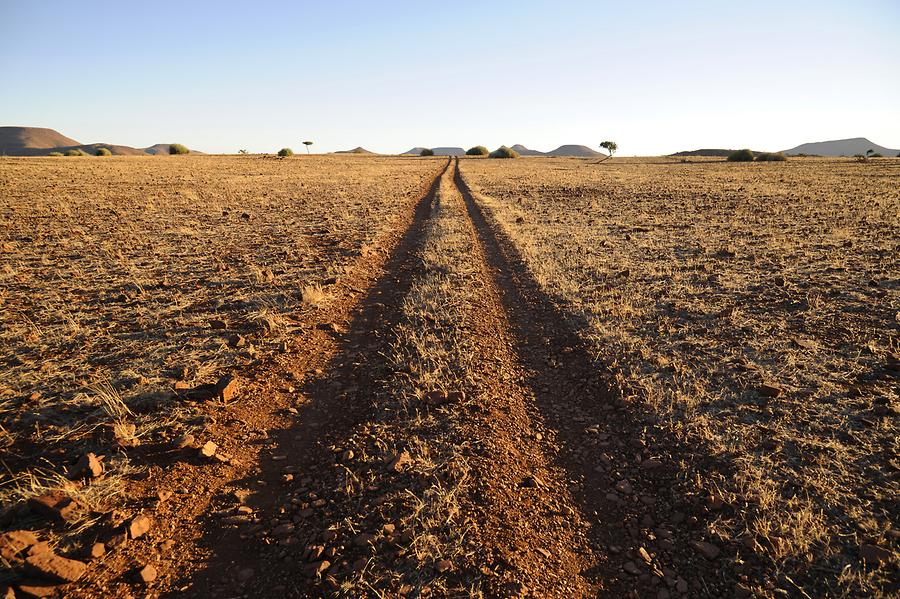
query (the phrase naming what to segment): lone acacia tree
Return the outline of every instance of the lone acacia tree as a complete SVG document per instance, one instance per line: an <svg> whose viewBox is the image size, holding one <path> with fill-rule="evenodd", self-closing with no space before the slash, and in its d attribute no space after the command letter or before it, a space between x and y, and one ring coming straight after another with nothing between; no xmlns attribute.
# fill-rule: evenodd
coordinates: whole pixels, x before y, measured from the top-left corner
<svg viewBox="0 0 900 599"><path fill-rule="evenodd" d="M617 146L616 142L612 141L603 141L600 145L600 147L608 151L609 155L606 159L610 159L617 150Z"/></svg>
<svg viewBox="0 0 900 599"><path fill-rule="evenodd" d="M309 148L312 144L313 146L313 141L304 141L303 143L306 147L308 155L310 152Z"/></svg>

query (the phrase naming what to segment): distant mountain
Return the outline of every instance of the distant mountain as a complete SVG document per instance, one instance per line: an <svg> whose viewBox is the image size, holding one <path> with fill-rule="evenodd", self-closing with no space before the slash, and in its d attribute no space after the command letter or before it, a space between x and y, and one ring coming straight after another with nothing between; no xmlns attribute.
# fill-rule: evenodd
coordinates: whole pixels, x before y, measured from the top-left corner
<svg viewBox="0 0 900 599"><path fill-rule="evenodd" d="M805 143L783 152L788 155L804 154L835 157L836 156L852 156L858 154L865 155L868 149L887 157L896 157L900 150L886 148L872 142L863 137L846 139L807 143Z"/></svg>
<svg viewBox="0 0 900 599"><path fill-rule="evenodd" d="M535 150L530 149L521 144L516 144L512 146L511 145L511 149L517 152L521 156L544 156L545 153Z"/></svg>
<svg viewBox="0 0 900 599"><path fill-rule="evenodd" d="M590 157L605 156L605 155L586 146L580 145L563 145L554 150L543 154L547 156L562 157Z"/></svg>
<svg viewBox="0 0 900 599"><path fill-rule="evenodd" d="M113 155L145 155L168 154L170 144L157 144L144 149L121 145L101 143L84 144L63 135L52 129L45 128L8 126L0 128L0 155L17 156L44 156L54 152L62 152L73 149L79 149L92 155L101 147L109 149ZM191 149L192 153L200 153Z"/></svg>
<svg viewBox="0 0 900 599"><path fill-rule="evenodd" d="M465 150L460 147L436 147L431 149L434 151L435 156L461 156L465 155Z"/></svg>
<svg viewBox="0 0 900 599"><path fill-rule="evenodd" d="M363 154L374 155L375 153L367 150L361 146L353 149L349 150L336 151L335 153L346 154Z"/></svg>
<svg viewBox="0 0 900 599"><path fill-rule="evenodd" d="M465 155L465 149L458 147L432 147L435 156L461 156ZM422 147L414 147L401 155L421 155L422 150L427 149Z"/></svg>

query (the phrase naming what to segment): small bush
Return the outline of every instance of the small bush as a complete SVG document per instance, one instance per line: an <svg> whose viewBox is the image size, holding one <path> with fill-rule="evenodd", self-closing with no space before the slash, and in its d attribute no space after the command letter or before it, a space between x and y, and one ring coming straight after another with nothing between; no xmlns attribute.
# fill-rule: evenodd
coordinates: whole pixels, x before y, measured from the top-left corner
<svg viewBox="0 0 900 599"><path fill-rule="evenodd" d="M778 153L765 152L760 154L756 157L757 161L786 161L787 157L782 153L778 152Z"/></svg>
<svg viewBox="0 0 900 599"><path fill-rule="evenodd" d="M879 153L876 152L874 153L869 154L870 159L871 158L883 158L883 155Z"/></svg>
<svg viewBox="0 0 900 599"><path fill-rule="evenodd" d="M112 152L107 148L103 147L96 149L95 155L98 156L111 156Z"/></svg>
<svg viewBox="0 0 900 599"><path fill-rule="evenodd" d="M289 157L294 155L292 149L288 148L282 148L282 149L278 151L278 156L283 157Z"/></svg>
<svg viewBox="0 0 900 599"><path fill-rule="evenodd" d="M754 159L754 155L752 151L748 149L742 149L731 153L727 156L727 161L732 162L752 162Z"/></svg>
<svg viewBox="0 0 900 599"><path fill-rule="evenodd" d="M432 149L431 149L425 148L427 149L423 149L420 153L420 156L434 156L434 153Z"/></svg>
<svg viewBox="0 0 900 599"><path fill-rule="evenodd" d="M79 149L70 149L65 151L64 155L67 156L85 156L86 154L83 150Z"/></svg>
<svg viewBox="0 0 900 599"><path fill-rule="evenodd" d="M48 153L48 156L55 157L60 157L64 156L64 154L60 152L56 151Z"/></svg>
<svg viewBox="0 0 900 599"><path fill-rule="evenodd" d="M898 152L897 157L900 158L900 152Z"/></svg>
<svg viewBox="0 0 900 599"><path fill-rule="evenodd" d="M475 146L466 151L466 155L473 156L485 156L489 155L489 151L486 147L482 146Z"/></svg>
<svg viewBox="0 0 900 599"><path fill-rule="evenodd" d="M519 154L514 150L506 146L502 146L489 154L489 158L518 158Z"/></svg>
<svg viewBox="0 0 900 599"><path fill-rule="evenodd" d="M178 155L187 154L191 151L187 147L181 144L176 143L169 146L169 155Z"/></svg>

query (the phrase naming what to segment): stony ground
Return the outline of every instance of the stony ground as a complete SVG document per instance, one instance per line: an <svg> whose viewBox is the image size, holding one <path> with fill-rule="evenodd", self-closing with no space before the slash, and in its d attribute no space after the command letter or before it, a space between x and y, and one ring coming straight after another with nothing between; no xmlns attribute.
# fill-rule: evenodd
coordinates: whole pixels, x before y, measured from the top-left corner
<svg viewBox="0 0 900 599"><path fill-rule="evenodd" d="M283 160L259 157L171 157L148 159L4 159L0 164L2 359L2 580L16 596L597 596L665 597L890 596L898 591L897 445L899 161L802 161L751 165L579 159L461 160L319 156Z"/></svg>

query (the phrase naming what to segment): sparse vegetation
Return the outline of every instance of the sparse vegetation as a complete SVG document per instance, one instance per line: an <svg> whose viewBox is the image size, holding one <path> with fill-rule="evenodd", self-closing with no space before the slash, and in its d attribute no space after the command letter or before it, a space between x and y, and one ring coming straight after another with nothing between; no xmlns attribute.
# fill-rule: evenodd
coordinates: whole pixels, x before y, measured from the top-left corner
<svg viewBox="0 0 900 599"><path fill-rule="evenodd" d="M473 156L485 156L489 155L489 151L486 147L478 145L480 146L475 146L471 148L466 151L466 155Z"/></svg>
<svg viewBox="0 0 900 599"><path fill-rule="evenodd" d="M313 141L304 141L302 143L306 146L307 152L309 156L310 150L310 146L313 145Z"/></svg>
<svg viewBox="0 0 900 599"><path fill-rule="evenodd" d="M95 156L112 156L112 152L107 148L103 147L101 147L96 150Z"/></svg>
<svg viewBox="0 0 900 599"><path fill-rule="evenodd" d="M434 156L434 153L432 149L426 148L420 152L420 156Z"/></svg>
<svg viewBox="0 0 900 599"><path fill-rule="evenodd" d="M53 157L61 157L65 155L61 152L55 151L48 153L48 156Z"/></svg>
<svg viewBox="0 0 900 599"><path fill-rule="evenodd" d="M786 161L787 157L781 152L776 153L766 152L762 152L756 156L756 160L761 162L782 161Z"/></svg>
<svg viewBox="0 0 900 599"><path fill-rule="evenodd" d="M69 149L64 152L64 155L70 157L85 156L87 155L83 150L79 149L75 148L77 149Z"/></svg>
<svg viewBox="0 0 900 599"><path fill-rule="evenodd" d="M755 157L753 152L748 149L742 149L733 152L727 156L727 162L753 162Z"/></svg>
<svg viewBox="0 0 900 599"><path fill-rule="evenodd" d="M514 150L504 145L495 150L489 154L489 158L507 159L518 158L519 154Z"/></svg>
<svg viewBox="0 0 900 599"><path fill-rule="evenodd" d="M178 143L174 143L169 146L169 155L180 155L189 154L190 150L185 146Z"/></svg>
<svg viewBox="0 0 900 599"><path fill-rule="evenodd" d="M294 154L291 148L283 148L278 151L277 155L282 158L287 157L293 156Z"/></svg>

